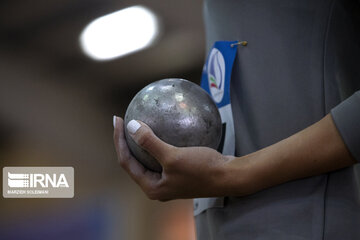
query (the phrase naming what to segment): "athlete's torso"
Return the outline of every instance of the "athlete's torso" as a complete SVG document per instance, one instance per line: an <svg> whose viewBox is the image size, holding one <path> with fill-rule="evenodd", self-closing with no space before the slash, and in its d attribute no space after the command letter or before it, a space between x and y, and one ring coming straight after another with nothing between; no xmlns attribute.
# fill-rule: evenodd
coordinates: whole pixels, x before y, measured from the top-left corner
<svg viewBox="0 0 360 240"><path fill-rule="evenodd" d="M239 0L206 0L204 10L208 50L216 40L248 40L248 47L239 47L232 74L231 87L231 96L236 138L236 155L241 156L258 150L281 140L301 130L319 120L341 101L359 89L360 70L359 5L357 1L309 0L302 1L288 0ZM295 181L271 188L244 198L226 197L222 208L210 208L196 215L197 233L199 239L327 239L360 239L360 221L359 178L355 166L343 170L319 176Z"/></svg>

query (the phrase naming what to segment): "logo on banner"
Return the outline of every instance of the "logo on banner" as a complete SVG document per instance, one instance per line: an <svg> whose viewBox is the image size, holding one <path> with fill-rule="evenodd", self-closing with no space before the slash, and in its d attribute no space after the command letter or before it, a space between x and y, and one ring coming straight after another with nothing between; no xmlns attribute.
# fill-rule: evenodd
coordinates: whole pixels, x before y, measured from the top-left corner
<svg viewBox="0 0 360 240"><path fill-rule="evenodd" d="M211 94L213 98L216 103L220 103L223 98L224 94L225 76L225 62L224 58L222 54L218 49L215 48L214 47L210 53L209 57L207 70L209 87Z"/></svg>

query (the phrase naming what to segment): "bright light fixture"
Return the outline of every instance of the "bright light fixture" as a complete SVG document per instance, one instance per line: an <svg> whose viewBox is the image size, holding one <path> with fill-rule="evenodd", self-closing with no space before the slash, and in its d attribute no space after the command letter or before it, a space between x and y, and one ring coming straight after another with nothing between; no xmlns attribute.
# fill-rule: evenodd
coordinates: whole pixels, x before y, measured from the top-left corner
<svg viewBox="0 0 360 240"><path fill-rule="evenodd" d="M145 48L153 42L158 34L158 21L154 13L142 6L133 6L101 17L96 19L87 25L80 36L80 43L83 50L88 56L96 60L109 60L123 56Z"/></svg>

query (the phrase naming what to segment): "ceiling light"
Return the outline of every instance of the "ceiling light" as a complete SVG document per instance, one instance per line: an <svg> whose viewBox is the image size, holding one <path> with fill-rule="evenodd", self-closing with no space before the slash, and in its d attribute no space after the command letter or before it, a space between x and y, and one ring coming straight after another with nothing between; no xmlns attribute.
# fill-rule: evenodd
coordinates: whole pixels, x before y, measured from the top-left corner
<svg viewBox="0 0 360 240"><path fill-rule="evenodd" d="M148 47L155 40L158 33L158 21L154 13L142 6L133 6L101 17L94 20L86 26L80 36L80 43L83 50L88 56L96 60L108 60L120 57Z"/></svg>

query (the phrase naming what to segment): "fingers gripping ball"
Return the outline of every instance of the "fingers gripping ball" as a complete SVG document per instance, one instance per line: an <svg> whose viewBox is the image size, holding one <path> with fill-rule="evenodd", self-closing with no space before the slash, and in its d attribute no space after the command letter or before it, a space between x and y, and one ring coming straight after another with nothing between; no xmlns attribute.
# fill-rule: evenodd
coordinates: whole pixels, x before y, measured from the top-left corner
<svg viewBox="0 0 360 240"><path fill-rule="evenodd" d="M165 142L178 147L197 146L204 146L216 149L221 139L221 119L217 107L209 95L197 85L189 81L182 79L165 79L150 84L145 87L133 98L126 111L124 122L125 126L132 120L139 120L147 124L153 131L155 135ZM162 167L155 159L144 150L136 144L130 136L126 127L125 128L125 137L132 154L146 167L151 170L158 172L162 172Z"/></svg>

